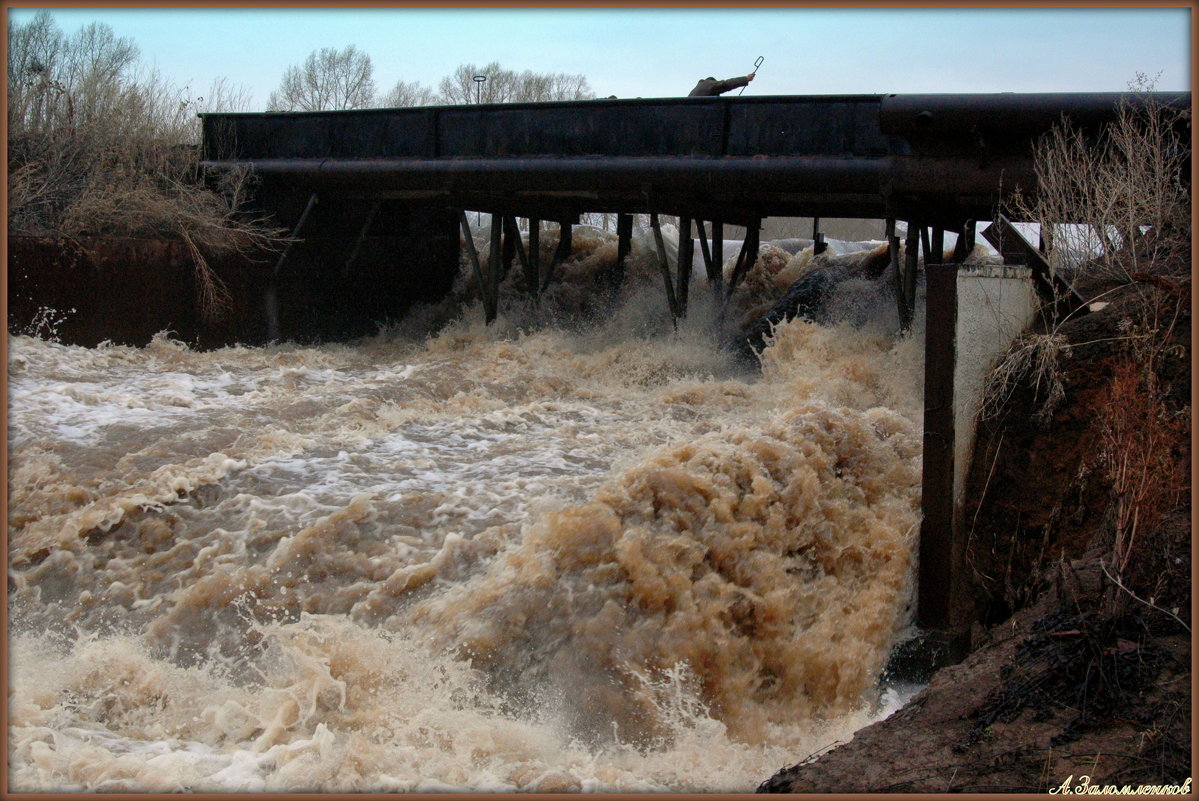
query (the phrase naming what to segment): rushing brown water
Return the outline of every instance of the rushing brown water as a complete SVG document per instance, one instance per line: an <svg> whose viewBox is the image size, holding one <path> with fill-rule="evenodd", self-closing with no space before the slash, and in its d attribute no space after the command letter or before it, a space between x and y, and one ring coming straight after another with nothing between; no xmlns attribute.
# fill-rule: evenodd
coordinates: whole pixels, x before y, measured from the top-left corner
<svg viewBox="0 0 1199 801"><path fill-rule="evenodd" d="M13 791L750 791L777 769L850 734L897 703L877 682L894 637L908 622L920 489L921 351L919 337L896 337L891 312L862 327L791 322L779 328L759 370L747 370L724 348L705 281L693 283L691 315L672 330L651 258L639 255L620 301L597 319L589 280L616 255L613 237L583 230L562 278L536 307L509 290L498 323L486 328L477 304L431 337L423 329L445 310L427 309L367 340L312 348L288 344L197 352L163 334L146 348L77 348L20 336L9 339L10 779ZM769 248L727 314L752 316L806 267L809 255ZM873 291L847 284L849 303Z"/></svg>

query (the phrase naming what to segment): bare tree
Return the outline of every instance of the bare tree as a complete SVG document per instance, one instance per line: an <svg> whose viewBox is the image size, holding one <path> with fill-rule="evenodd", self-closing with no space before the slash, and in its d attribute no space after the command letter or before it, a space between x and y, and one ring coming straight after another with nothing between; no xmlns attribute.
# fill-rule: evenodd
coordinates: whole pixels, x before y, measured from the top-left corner
<svg viewBox="0 0 1199 801"><path fill-rule="evenodd" d="M536 73L528 70L518 73L504 68L496 61L481 67L471 64L465 64L458 67L453 74L442 79L440 86L440 101L447 104L530 102L589 99L595 98L585 76L560 73ZM486 76L487 80L480 85L473 80L476 75Z"/></svg>
<svg viewBox="0 0 1199 801"><path fill-rule="evenodd" d="M481 67L471 64L460 65L451 75L442 79L439 88L441 102L445 104L466 104L478 102L489 103L505 102L507 98L504 93L509 83L508 74L496 61ZM473 80L476 75L486 76L487 80L480 85Z"/></svg>
<svg viewBox="0 0 1199 801"><path fill-rule="evenodd" d="M131 71L139 57L138 49L130 39L116 36L107 25L92 23L68 38L61 32L48 12L43 9L26 25L9 23L9 131L16 133L43 133L50 127L65 124L91 124L98 121L96 115L116 104L132 83Z"/></svg>
<svg viewBox="0 0 1199 801"><path fill-rule="evenodd" d="M339 51L333 48L323 48L310 54L301 66L290 67L284 74L279 89L270 94L267 109L275 111L306 111L352 109L369 107L374 103L375 89L371 58L352 44Z"/></svg>
<svg viewBox="0 0 1199 801"><path fill-rule="evenodd" d="M247 106L246 93L232 90L222 81L215 82L206 102L166 81L157 71L138 65L138 49L129 38L117 37L109 27L95 23L68 37L58 28L49 12L41 11L25 25L9 20L7 168L8 231L16 235L161 237L184 242L192 255L201 309L215 315L229 299L228 291L208 263L213 254L230 249L275 247L283 237L258 220L248 220L238 212L251 176L241 173L220 182L215 191L197 178L199 130L195 110Z"/></svg>
<svg viewBox="0 0 1199 801"><path fill-rule="evenodd" d="M410 107L436 105L438 101L438 95L433 89L424 86L418 82L406 82L400 79L392 89L383 96L381 104L386 107Z"/></svg>
<svg viewBox="0 0 1199 801"><path fill-rule="evenodd" d="M537 73L530 71L525 71L515 76L515 87L512 100L518 102L538 102L593 99L595 95L584 76L561 73Z"/></svg>

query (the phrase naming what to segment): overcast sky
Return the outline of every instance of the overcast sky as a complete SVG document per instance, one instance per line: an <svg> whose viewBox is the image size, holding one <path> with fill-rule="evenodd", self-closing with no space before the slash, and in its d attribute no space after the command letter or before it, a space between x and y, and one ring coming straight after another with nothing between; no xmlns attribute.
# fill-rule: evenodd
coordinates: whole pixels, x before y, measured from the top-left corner
<svg viewBox="0 0 1199 801"><path fill-rule="evenodd" d="M745 95L798 94L966 92L1088 92L1125 90L1140 72L1154 80L1159 91L1190 90L1192 25L1189 6L1162 8L716 8L174 8L49 8L61 28L68 33L97 20L138 45L143 63L157 68L168 80L201 96L218 77L249 91L252 110L261 110L286 69L320 48L354 45L371 56L378 91L384 92L401 79L435 88L460 65L498 62L508 70L583 74L597 96L662 97L686 95L701 76L729 77L748 73L759 56L765 61ZM8 6L10 21L27 22L38 9Z"/></svg>

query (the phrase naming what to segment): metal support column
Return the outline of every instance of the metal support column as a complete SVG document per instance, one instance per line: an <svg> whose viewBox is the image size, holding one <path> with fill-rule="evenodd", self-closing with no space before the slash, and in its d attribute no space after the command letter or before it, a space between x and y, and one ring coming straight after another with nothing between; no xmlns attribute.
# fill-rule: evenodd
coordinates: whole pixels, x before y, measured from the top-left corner
<svg viewBox="0 0 1199 801"><path fill-rule="evenodd" d="M897 272L897 281L896 292L901 330L906 331L910 330L914 315L916 281L921 241L921 225L909 221L902 269Z"/></svg>
<svg viewBox="0 0 1199 801"><path fill-rule="evenodd" d="M651 228L654 234L660 271L662 275L668 304L671 314L672 322L677 326L677 321L681 315L675 293L667 256L661 231L659 219L657 213L651 213L650 218Z"/></svg>
<svg viewBox="0 0 1199 801"><path fill-rule="evenodd" d="M380 201L375 201L371 206L365 219L363 224L360 229L350 254L344 263L341 272L343 278L347 278L351 267L358 257L363 241L380 208Z"/></svg>
<svg viewBox="0 0 1199 801"><path fill-rule="evenodd" d="M562 219L559 223L559 240L553 257L547 269L541 284L541 291L545 290L551 281L556 267L569 257L572 249L572 221Z"/></svg>
<svg viewBox="0 0 1199 801"><path fill-rule="evenodd" d="M305 208L287 240L287 244L273 268L264 298L265 315L267 319L268 339L272 341L277 340L280 335L277 281L280 270L290 253L306 223L312 210L318 202L318 194L314 192L310 194Z"/></svg>
<svg viewBox="0 0 1199 801"><path fill-rule="evenodd" d="M697 233L700 244L706 275L710 284L714 282L713 273L713 259L706 231L702 220L698 219L696 221Z"/></svg>
<svg viewBox="0 0 1199 801"><path fill-rule="evenodd" d="M679 239L677 273L677 297L681 315L685 317L687 312L689 288L692 272L694 256L694 241L692 237L692 217L679 217Z"/></svg>
<svg viewBox="0 0 1199 801"><path fill-rule="evenodd" d="M494 322L498 315L498 292L502 262L503 219L501 215L492 214L491 219L489 264L485 284L487 289L483 297L486 324Z"/></svg>
<svg viewBox="0 0 1199 801"><path fill-rule="evenodd" d="M964 556L964 546L954 534L956 529L954 383L956 354L957 296L957 265L926 265L927 311L925 362L922 523L920 531L917 624L922 628L946 632L957 624L958 591Z"/></svg>
<svg viewBox="0 0 1199 801"><path fill-rule="evenodd" d="M944 263L944 228L937 226L933 226L931 232L931 251L925 250L925 265Z"/></svg>
<svg viewBox="0 0 1199 801"><path fill-rule="evenodd" d="M527 274L528 266L528 261L516 217L511 215L503 215L504 237L504 250L503 263L504 267L502 275L506 278L510 270L511 265L514 255L519 261L523 269Z"/></svg>
<svg viewBox="0 0 1199 801"><path fill-rule="evenodd" d="M715 294L718 299L723 297L723 243L724 239L723 228L723 223L715 220L712 223L712 248L709 278Z"/></svg>
<svg viewBox="0 0 1199 801"><path fill-rule="evenodd" d="M487 293L487 283L482 271L479 257L466 215L465 210L459 210L459 221L467 252L479 292L480 298L485 298Z"/></svg>
<svg viewBox="0 0 1199 801"><path fill-rule="evenodd" d="M903 314L902 271L899 255L899 239L896 232L896 218L886 218L885 237L888 244L889 266L894 275L896 301L899 317L902 324Z"/></svg>
<svg viewBox="0 0 1199 801"><path fill-rule="evenodd" d="M539 289L540 255L540 218L529 218L528 247L528 258L526 264L526 287L528 292L534 295L538 294Z"/></svg>
<svg viewBox="0 0 1199 801"><path fill-rule="evenodd" d="M975 246L976 236L976 224L974 220L968 220L963 223L962 229L958 236L953 256L953 261L959 264L964 263L973 251Z"/></svg>
<svg viewBox="0 0 1199 801"><path fill-rule="evenodd" d="M761 219L747 227L745 238L725 294L726 298L731 296L740 282L756 263L758 257Z"/></svg>
<svg viewBox="0 0 1199 801"><path fill-rule="evenodd" d="M618 250L616 263L613 270L612 285L617 288L622 285L624 281L626 265L626 260L631 251L631 238L633 223L633 215L625 213L618 213L616 226L618 238Z"/></svg>

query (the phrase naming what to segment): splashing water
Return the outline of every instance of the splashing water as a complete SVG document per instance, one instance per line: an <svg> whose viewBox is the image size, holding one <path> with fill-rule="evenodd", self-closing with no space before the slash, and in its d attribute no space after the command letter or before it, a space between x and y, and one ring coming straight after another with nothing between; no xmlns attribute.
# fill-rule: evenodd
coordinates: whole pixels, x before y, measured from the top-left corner
<svg viewBox="0 0 1199 801"><path fill-rule="evenodd" d="M603 791L746 792L775 772L896 708L901 699L881 691L877 680L896 633L907 624L920 489L920 337L897 337L886 313L864 326L821 326L797 320L778 326L757 371L749 372L721 345L719 315L702 280L691 287L691 313L673 329L651 257L634 257L616 305L601 308L592 281L616 255L612 238L595 231L576 236L575 256L538 304L520 298L520 275L509 276L497 324L485 327L465 281L451 300L467 310L431 337L422 328L452 307L420 310L377 336L354 343L193 351L163 335L144 348L78 348L21 336L9 338L10 430L11 789L25 791ZM751 315L805 268L810 252L787 259L767 249L729 310Z"/></svg>

